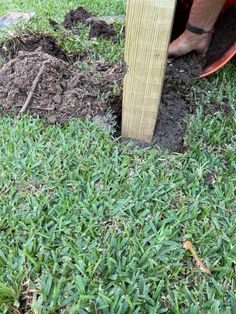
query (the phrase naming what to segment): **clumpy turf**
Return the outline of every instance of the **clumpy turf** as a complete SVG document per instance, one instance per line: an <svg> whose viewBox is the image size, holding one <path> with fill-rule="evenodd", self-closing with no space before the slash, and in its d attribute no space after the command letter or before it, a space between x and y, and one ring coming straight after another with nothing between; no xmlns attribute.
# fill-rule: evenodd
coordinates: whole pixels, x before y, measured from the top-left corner
<svg viewBox="0 0 236 314"><path fill-rule="evenodd" d="M187 313L195 314L235 313L236 305L235 289L236 209L236 158L235 63L232 63L211 78L202 80L192 89L190 96L197 107L196 115L188 118L187 133L185 139L186 153L174 154L162 152L156 148L141 150L129 144L122 144L111 137L112 129L104 131L101 127L90 122L72 121L62 127L55 125L45 127L42 121L26 116L20 121L2 116L0 122L0 313L9 313ZM2 13L15 10L36 10L40 17L33 20L30 27L47 28L45 21L47 14L59 21L71 8L82 4L97 14L124 14L124 1L94 1L90 0L61 2L51 1L20 1L12 0L7 3L1 0L0 5ZM190 240L213 275L205 275L197 268L190 254L183 249L184 240ZM116 45L110 45L111 57L116 57Z"/></svg>

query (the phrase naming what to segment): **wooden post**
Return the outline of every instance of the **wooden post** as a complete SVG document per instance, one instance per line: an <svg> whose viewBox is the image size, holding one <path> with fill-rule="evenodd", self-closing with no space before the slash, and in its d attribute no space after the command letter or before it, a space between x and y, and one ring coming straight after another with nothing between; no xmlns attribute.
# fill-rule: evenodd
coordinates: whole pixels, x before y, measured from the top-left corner
<svg viewBox="0 0 236 314"><path fill-rule="evenodd" d="M122 115L122 136L128 138L132 138L147 142L151 142L153 137L161 95L167 58L167 54L173 22L176 0L127 0L126 31L126 37L125 60L127 67L127 72L124 81L123 108Z"/></svg>

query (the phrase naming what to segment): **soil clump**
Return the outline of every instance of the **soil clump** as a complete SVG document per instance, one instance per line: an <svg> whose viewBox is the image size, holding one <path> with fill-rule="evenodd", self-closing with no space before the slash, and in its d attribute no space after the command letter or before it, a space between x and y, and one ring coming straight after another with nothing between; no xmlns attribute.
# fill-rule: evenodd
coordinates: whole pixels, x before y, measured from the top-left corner
<svg viewBox="0 0 236 314"><path fill-rule="evenodd" d="M93 17L94 17L94 15L90 13L82 7L80 7L75 9L74 9L69 12L65 15L64 20L62 24L66 29L72 29L72 28L77 26L79 22L84 23L86 23L87 20Z"/></svg>
<svg viewBox="0 0 236 314"><path fill-rule="evenodd" d="M78 35L80 33L78 23L82 23L87 25L90 26L89 37L92 38L97 38L102 37L106 39L111 39L115 42L117 40L117 36L116 32L111 25L106 22L102 20L101 20L89 12L84 9L83 7L79 7L79 8L72 10L68 13L65 16L64 21L62 24L64 28L71 30L74 34Z"/></svg>

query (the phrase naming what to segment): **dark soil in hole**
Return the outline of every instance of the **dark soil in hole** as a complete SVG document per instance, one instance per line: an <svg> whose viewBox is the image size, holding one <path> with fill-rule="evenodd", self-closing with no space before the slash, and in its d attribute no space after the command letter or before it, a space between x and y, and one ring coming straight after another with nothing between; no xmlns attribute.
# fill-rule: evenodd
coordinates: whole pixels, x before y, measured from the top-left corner
<svg viewBox="0 0 236 314"><path fill-rule="evenodd" d="M77 35L79 34L79 28L78 23L83 23L90 26L90 30L89 35L90 38L95 38L101 37L115 41L117 40L117 36L116 32L111 25L99 19L81 7L78 8L73 10L66 14L65 17L63 24L62 24L65 28L70 30Z"/></svg>
<svg viewBox="0 0 236 314"><path fill-rule="evenodd" d="M77 55L69 56L67 52L57 44L56 40L53 36L49 35L39 34L26 34L21 37L13 37L9 40L5 44L1 46L1 50L3 55L6 60L9 60L17 57L19 51L23 51L32 52L39 48L44 52L52 56L65 61L75 61L79 58L79 54Z"/></svg>
<svg viewBox="0 0 236 314"><path fill-rule="evenodd" d="M213 36L212 41L206 56L206 65L210 65L211 64L218 59L236 42L236 7L230 7L223 12L219 18L215 26L215 30Z"/></svg>
<svg viewBox="0 0 236 314"><path fill-rule="evenodd" d="M61 60L46 54L40 48L33 52L19 52L17 57L6 64L0 71L0 101L3 111L12 115L16 114L25 102L28 94L35 78L44 61L47 61L47 65L38 84L33 98L27 111L33 116L45 117L51 123L63 123L72 118L78 117L85 118L92 118L105 115L109 108L119 117L121 104L121 96L119 92L114 92L114 85L121 86L123 75L123 71L121 66L117 66L102 68L95 64L88 74L83 74L71 65Z"/></svg>
<svg viewBox="0 0 236 314"><path fill-rule="evenodd" d="M189 102L182 96L176 92L170 92L166 94L163 94L158 116L157 125L152 144L157 144L160 148L164 150L168 150L176 152L182 152L184 149L184 137L186 130L185 118L192 112L191 103Z"/></svg>
<svg viewBox="0 0 236 314"><path fill-rule="evenodd" d="M184 149L184 144L183 140L186 130L186 125L185 120L188 115L193 113L195 109L193 104L190 101L187 96L190 87L196 82L197 78L202 72L202 66L203 60L197 54L190 54L181 58L170 60L167 66L165 79L158 117L156 129L152 145L157 144L162 149L178 152L182 152Z"/></svg>
<svg viewBox="0 0 236 314"><path fill-rule="evenodd" d="M201 55L195 53L191 53L180 58L173 59L169 59L167 63L164 85L164 89L171 90L178 90L178 92L185 91L194 84L202 72L203 64L204 64L204 60Z"/></svg>

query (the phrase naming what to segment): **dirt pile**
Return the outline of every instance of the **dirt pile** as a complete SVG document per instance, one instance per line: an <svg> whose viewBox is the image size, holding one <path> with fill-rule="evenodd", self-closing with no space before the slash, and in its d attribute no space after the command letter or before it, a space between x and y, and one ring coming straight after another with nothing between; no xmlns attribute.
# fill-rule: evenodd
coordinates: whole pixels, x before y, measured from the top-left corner
<svg viewBox="0 0 236 314"><path fill-rule="evenodd" d="M11 114L16 114L24 104L28 95L34 80L44 61L46 61L46 67L37 86L36 90L31 101L28 111L32 116L37 116L46 118L50 122L65 122L69 119L76 117L87 118L91 118L102 115L105 115L109 108L119 117L121 109L121 95L116 86L120 86L122 81L122 70L121 66L111 67L102 67L96 64L87 75L83 74L77 69L68 63L44 53L42 49L38 49L34 52L19 52L18 56L6 64L0 71L0 103L4 112Z"/></svg>
<svg viewBox="0 0 236 314"><path fill-rule="evenodd" d="M107 39L111 39L116 42L117 36L116 31L113 29L112 25L109 24L102 20L101 20L89 12L84 9L82 6L78 8L71 11L65 15L64 21L62 24L64 28L71 30L74 34L78 35L80 32L78 23L82 23L87 25L90 27L89 36L91 38L103 37L103 38Z"/></svg>

